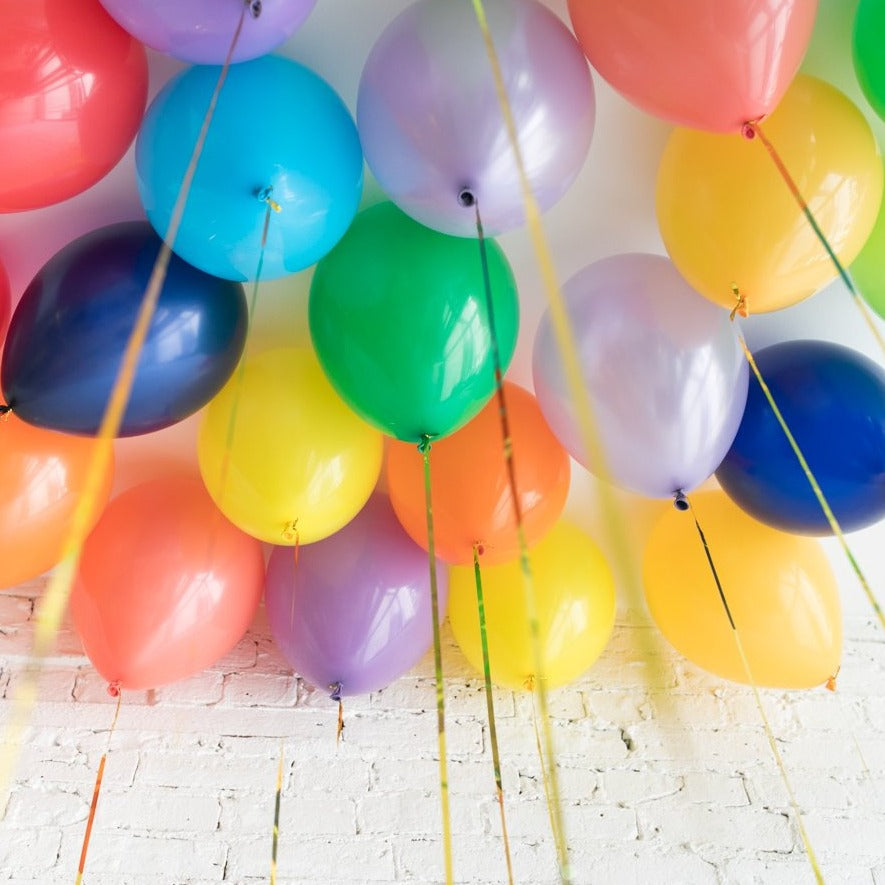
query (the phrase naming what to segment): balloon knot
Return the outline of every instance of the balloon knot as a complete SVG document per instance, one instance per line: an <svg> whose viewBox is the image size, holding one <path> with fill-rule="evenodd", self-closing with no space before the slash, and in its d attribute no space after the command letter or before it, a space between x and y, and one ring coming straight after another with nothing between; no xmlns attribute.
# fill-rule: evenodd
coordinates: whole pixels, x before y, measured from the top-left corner
<svg viewBox="0 0 885 885"><path fill-rule="evenodd" d="M343 689L343 683L339 681L337 682L331 683L327 686L330 691L330 699L335 702L341 702L341 693Z"/></svg>
<svg viewBox="0 0 885 885"><path fill-rule="evenodd" d="M0 404L0 416L4 416L12 411L12 407L8 405L4 404Z"/></svg>
<svg viewBox="0 0 885 885"><path fill-rule="evenodd" d="M431 436L428 434L423 434L418 444L418 451L423 454L425 454L430 451L431 447Z"/></svg>
<svg viewBox="0 0 885 885"><path fill-rule="evenodd" d="M690 504L687 497L682 489L675 491L673 496L674 500L673 502L676 510L684 512L690 509Z"/></svg>
<svg viewBox="0 0 885 885"><path fill-rule="evenodd" d="M534 689L535 679L534 675L530 675L525 679L524 684L525 688L529 691L533 691Z"/></svg>
<svg viewBox="0 0 885 885"><path fill-rule="evenodd" d="M250 14L253 19L258 19L262 11L262 0L244 0Z"/></svg>
<svg viewBox="0 0 885 885"><path fill-rule="evenodd" d="M736 283L731 283L731 289L736 301L736 303L730 314L731 321L734 321L736 314L746 319L749 315L749 310L746 298L740 291Z"/></svg>
<svg viewBox="0 0 885 885"><path fill-rule="evenodd" d="M299 534L297 524L298 520L297 519L284 523L282 531L282 538L288 543L294 543L297 545L299 541Z"/></svg>
<svg viewBox="0 0 885 885"><path fill-rule="evenodd" d="M475 195L470 187L464 186L459 192L457 198L459 205L465 208L472 208L476 203L476 199Z"/></svg>
<svg viewBox="0 0 885 885"><path fill-rule="evenodd" d="M826 680L825 686L828 691L834 692L837 690L837 686L836 681L841 667L839 667L834 674L833 674Z"/></svg>
<svg viewBox="0 0 885 885"><path fill-rule="evenodd" d="M477 543L476 548L477 555L481 556L485 553L485 548L483 544L478 544Z"/></svg>
<svg viewBox="0 0 885 885"><path fill-rule="evenodd" d="M755 138L757 133L756 130L756 126L755 122L745 122L741 128L741 135L747 140L751 140Z"/></svg>
<svg viewBox="0 0 885 885"><path fill-rule="evenodd" d="M259 191L257 195L259 200L260 201L268 205L273 211L277 213L281 212L281 205L272 198L271 195L273 191L273 186L267 186Z"/></svg>
<svg viewBox="0 0 885 885"><path fill-rule="evenodd" d="M121 685L119 681L115 681L108 684L107 688L107 692L110 697L114 698L118 698L121 693Z"/></svg>

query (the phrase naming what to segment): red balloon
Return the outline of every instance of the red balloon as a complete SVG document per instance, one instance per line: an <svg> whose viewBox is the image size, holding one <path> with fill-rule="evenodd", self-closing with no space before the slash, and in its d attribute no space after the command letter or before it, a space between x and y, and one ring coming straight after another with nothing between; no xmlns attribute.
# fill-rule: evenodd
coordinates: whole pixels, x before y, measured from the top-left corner
<svg viewBox="0 0 885 885"><path fill-rule="evenodd" d="M9 322L11 315L11 294L9 280L2 263L0 263L0 347L2 347L8 328Z"/></svg>
<svg viewBox="0 0 885 885"><path fill-rule="evenodd" d="M170 478L151 481L130 489L112 501L85 543L71 605L75 625L91 662L107 681L124 689L150 689L195 674L222 657L242 638L251 622L260 599L264 580L264 563L261 543L237 529L218 511L201 482L193 478Z"/></svg>
<svg viewBox="0 0 885 885"><path fill-rule="evenodd" d="M147 61L144 47L115 23L96 0L8 0L0 5L0 212L18 212L58 203L83 191L101 179L118 163L135 137L143 115L147 97Z"/></svg>

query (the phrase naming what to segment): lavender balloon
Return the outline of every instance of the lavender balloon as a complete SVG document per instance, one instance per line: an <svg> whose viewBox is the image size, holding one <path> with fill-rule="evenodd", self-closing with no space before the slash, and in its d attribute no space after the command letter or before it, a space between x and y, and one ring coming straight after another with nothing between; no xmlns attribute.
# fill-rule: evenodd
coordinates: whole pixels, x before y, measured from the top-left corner
<svg viewBox="0 0 885 885"><path fill-rule="evenodd" d="M736 435L748 394L748 369L727 312L692 290L668 259L655 255L625 254L604 259L583 269L564 286L564 294L581 365L582 374L606 461L605 470L596 470L617 485L650 497L667 497L680 490L688 491L706 480L720 464ZM594 471L587 457L548 312L542 319L534 345L533 372L536 394L543 413L563 446L580 462Z"/></svg>
<svg viewBox="0 0 885 885"><path fill-rule="evenodd" d="M99 0L107 11L125 30L152 48L191 63L221 65L225 60L244 8L244 0ZM232 58L235 62L247 60L266 54L284 42L305 21L317 0L254 0L246 13Z"/></svg>
<svg viewBox="0 0 885 885"><path fill-rule="evenodd" d="M315 686L345 695L360 694L380 689L410 669L419 661L432 643L432 623L427 553L410 539L397 520L386 496L375 494L352 522L334 535L300 549L296 567L291 547L275 547L267 568L265 598L267 614L274 639L293 668ZM448 584L444 565L438 570L440 619L445 615Z"/></svg>
<svg viewBox="0 0 885 885"><path fill-rule="evenodd" d="M478 200L485 230L491 235L521 226L524 220L520 183L497 97L492 71L471 3L419 0L391 22L373 47L361 76L357 108L358 126L366 160L384 191L406 212L425 225L448 234L474 236L475 218L470 195ZM551 11L535 0L485 0L487 18L499 59L531 186L543 211L558 201L578 174L589 148L595 119L595 98L589 67L573 35Z"/></svg>

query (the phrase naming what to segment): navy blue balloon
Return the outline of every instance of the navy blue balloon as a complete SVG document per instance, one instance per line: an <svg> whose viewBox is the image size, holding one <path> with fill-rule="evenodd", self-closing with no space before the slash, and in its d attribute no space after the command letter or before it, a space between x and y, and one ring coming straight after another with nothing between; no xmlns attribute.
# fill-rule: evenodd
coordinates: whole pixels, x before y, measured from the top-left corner
<svg viewBox="0 0 885 885"><path fill-rule="evenodd" d="M98 229L67 245L45 264L29 285L13 314L4 348L0 379L5 400L19 418L32 424L70 433L92 435L97 432L162 241L147 222L126 222ZM235 369L243 350L248 322L248 310L242 284L209 276L173 255L138 365L119 435L126 436L148 433L176 423L202 407L218 392Z"/></svg>
<svg viewBox="0 0 885 885"><path fill-rule="evenodd" d="M857 530L885 518L885 371L873 361L845 346L821 341L804 340L780 343L761 350L756 356L759 369L843 531ZM745 511L765 524L794 534L825 535L832 532L821 507L758 383L752 377L744 416L731 449L715 474L725 492Z"/></svg>

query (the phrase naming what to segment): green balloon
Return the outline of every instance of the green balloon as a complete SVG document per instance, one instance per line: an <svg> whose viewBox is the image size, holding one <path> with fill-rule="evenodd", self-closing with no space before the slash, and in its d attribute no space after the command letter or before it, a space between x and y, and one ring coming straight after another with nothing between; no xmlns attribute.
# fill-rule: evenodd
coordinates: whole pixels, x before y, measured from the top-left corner
<svg viewBox="0 0 885 885"><path fill-rule="evenodd" d="M309 329L320 363L341 397L364 419L399 440L419 442L449 435L479 412L495 391L494 354L478 241L445 235L422 226L388 202L361 211L341 241L316 267L309 298ZM502 373L512 358L518 330L518 301L515 280L502 250L491 240L486 241L494 320Z"/></svg>
<svg viewBox="0 0 885 885"><path fill-rule="evenodd" d="M885 37L885 0L860 0L854 20L852 52L857 78L869 102L879 116L885 119L885 49L882 42Z"/></svg>
<svg viewBox="0 0 885 885"><path fill-rule="evenodd" d="M854 282L863 297L876 313L885 319L885 200L883 200L874 226L864 246L851 265L850 271Z"/></svg>

